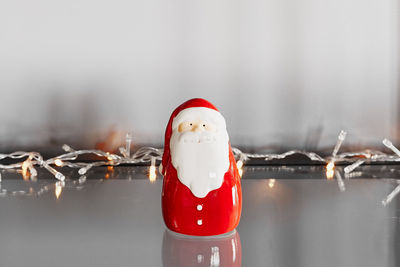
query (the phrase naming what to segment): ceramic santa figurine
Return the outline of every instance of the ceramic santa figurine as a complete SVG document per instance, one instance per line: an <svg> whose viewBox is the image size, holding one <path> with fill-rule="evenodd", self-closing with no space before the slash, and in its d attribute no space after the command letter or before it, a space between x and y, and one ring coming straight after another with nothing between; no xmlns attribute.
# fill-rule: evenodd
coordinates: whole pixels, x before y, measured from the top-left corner
<svg viewBox="0 0 400 267"><path fill-rule="evenodd" d="M242 200L240 178L229 141L225 120L216 107L204 99L191 99L175 109L171 116L166 129L165 136L164 152L160 172L164 176L162 196L162 208L165 224L171 230L178 233L189 235L201 236L220 235L234 230L238 224L240 219Z"/></svg>

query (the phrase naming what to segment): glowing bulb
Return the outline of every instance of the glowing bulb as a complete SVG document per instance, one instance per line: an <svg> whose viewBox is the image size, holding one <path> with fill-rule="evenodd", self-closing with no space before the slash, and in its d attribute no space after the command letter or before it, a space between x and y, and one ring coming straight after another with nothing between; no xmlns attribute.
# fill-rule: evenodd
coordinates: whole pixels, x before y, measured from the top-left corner
<svg viewBox="0 0 400 267"><path fill-rule="evenodd" d="M236 165L237 165L238 172L240 177L242 177L243 173L244 160L247 159L245 155L242 153L240 153L240 155L239 160L238 160Z"/></svg>
<svg viewBox="0 0 400 267"><path fill-rule="evenodd" d="M58 159L55 159L54 162L55 165L59 167L63 166L63 164L62 160Z"/></svg>
<svg viewBox="0 0 400 267"><path fill-rule="evenodd" d="M114 158L112 154L111 156L109 152L106 152L106 155L108 156L106 156L109 161L112 161Z"/></svg>
<svg viewBox="0 0 400 267"><path fill-rule="evenodd" d="M269 180L268 184L269 188L273 188L275 184L275 181L277 180L273 179L269 179Z"/></svg>
<svg viewBox="0 0 400 267"><path fill-rule="evenodd" d="M57 179L61 181L64 181L65 180L65 176L61 173L60 172L56 172L55 176L56 178Z"/></svg>
<svg viewBox="0 0 400 267"><path fill-rule="evenodd" d="M335 166L335 164L331 161L327 164L326 169L326 175L327 179L333 179L334 172Z"/></svg>
<svg viewBox="0 0 400 267"><path fill-rule="evenodd" d="M154 166L150 166L149 174L149 178L150 182L154 182L156 179L156 171Z"/></svg>
<svg viewBox="0 0 400 267"><path fill-rule="evenodd" d="M333 179L334 171L335 170L328 170L327 169L326 174L327 179Z"/></svg>
<svg viewBox="0 0 400 267"><path fill-rule="evenodd" d="M327 170L333 170L335 167L334 163L332 161L328 163L326 167Z"/></svg>
<svg viewBox="0 0 400 267"><path fill-rule="evenodd" d="M87 168L83 167L79 169L78 172L80 175L84 175L87 171Z"/></svg>
<svg viewBox="0 0 400 267"><path fill-rule="evenodd" d="M61 195L62 191L62 183L58 182L55 184L55 195L58 200Z"/></svg>
<svg viewBox="0 0 400 267"><path fill-rule="evenodd" d="M36 170L32 165L32 164L28 166L31 178L32 179L37 176L37 172Z"/></svg>
<svg viewBox="0 0 400 267"><path fill-rule="evenodd" d="M151 165L149 169L149 179L152 184L156 179L157 174L156 176L155 158L153 156L151 160Z"/></svg>
<svg viewBox="0 0 400 267"><path fill-rule="evenodd" d="M22 167L22 174L24 179L26 179L28 176L28 169L31 163L29 162L32 162L29 159L25 160L22 164L21 169Z"/></svg>

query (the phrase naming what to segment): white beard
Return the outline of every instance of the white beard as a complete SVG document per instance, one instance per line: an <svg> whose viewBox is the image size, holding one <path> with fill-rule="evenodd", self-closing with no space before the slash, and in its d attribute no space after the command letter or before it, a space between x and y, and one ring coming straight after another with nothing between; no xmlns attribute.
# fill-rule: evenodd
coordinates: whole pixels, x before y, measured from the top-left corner
<svg viewBox="0 0 400 267"><path fill-rule="evenodd" d="M199 198L204 198L210 191L220 188L223 182L224 176L228 169L230 164L229 159L229 138L226 130L215 132L187 132L179 133L176 129L172 134L170 142L170 147L172 164L177 171L178 179L191 190L194 195Z"/></svg>

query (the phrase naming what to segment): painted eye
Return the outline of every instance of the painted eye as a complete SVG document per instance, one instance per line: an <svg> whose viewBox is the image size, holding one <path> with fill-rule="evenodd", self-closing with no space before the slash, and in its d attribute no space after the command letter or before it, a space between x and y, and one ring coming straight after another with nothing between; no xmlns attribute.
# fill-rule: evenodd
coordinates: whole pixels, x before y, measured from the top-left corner
<svg viewBox="0 0 400 267"><path fill-rule="evenodd" d="M190 126L192 126L192 123L190 123Z"/></svg>
<svg viewBox="0 0 400 267"><path fill-rule="evenodd" d="M205 127L205 124L203 124L203 127Z"/></svg>

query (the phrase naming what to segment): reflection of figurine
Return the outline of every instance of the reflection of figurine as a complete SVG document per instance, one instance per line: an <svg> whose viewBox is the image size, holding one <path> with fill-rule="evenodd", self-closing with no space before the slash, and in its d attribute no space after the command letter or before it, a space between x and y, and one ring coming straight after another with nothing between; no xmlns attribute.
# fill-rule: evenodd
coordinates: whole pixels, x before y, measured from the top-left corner
<svg viewBox="0 0 400 267"><path fill-rule="evenodd" d="M167 227L173 231L184 234L202 236L217 235L229 232L236 228L240 219L242 201L240 179L229 141L224 118L212 104L203 99L192 99L182 104L172 113L165 132L165 138L164 153L160 170L164 177L162 200L163 217Z"/></svg>
<svg viewBox="0 0 400 267"><path fill-rule="evenodd" d="M207 237L193 237L182 235L166 230L165 229L162 247L162 259L164 267L199 266L208 266L212 267L221 266L229 266L236 267L241 266L241 254L242 256L240 237L236 229L232 232L219 236Z"/></svg>

